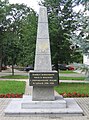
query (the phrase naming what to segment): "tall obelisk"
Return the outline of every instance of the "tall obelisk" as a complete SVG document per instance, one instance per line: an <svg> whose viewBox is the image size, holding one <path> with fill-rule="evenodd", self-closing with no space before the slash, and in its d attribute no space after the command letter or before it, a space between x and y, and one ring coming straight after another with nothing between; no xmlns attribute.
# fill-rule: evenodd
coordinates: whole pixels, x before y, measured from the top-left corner
<svg viewBox="0 0 89 120"><path fill-rule="evenodd" d="M38 25L37 36L36 47L35 62L34 71L45 72L53 71L52 70L51 61L50 46L49 36L48 23L47 11L46 7L40 7L38 21ZM48 86L47 87L45 86L39 87L33 86L33 100L54 100L54 90L52 85L52 87Z"/></svg>
<svg viewBox="0 0 89 120"><path fill-rule="evenodd" d="M55 83L57 83L57 79L56 79L57 74L56 70L54 73L52 70L51 61L50 44L49 38L48 21L47 12L47 8L42 6L41 8L40 6L38 21L37 38L36 45L35 60L34 71L31 71L30 74L30 85L33 86L33 91L32 100L35 101L48 101L53 100L55 99L54 95L54 91L53 86L54 88Z"/></svg>
<svg viewBox="0 0 89 120"><path fill-rule="evenodd" d="M39 11L38 25L37 36L36 47L35 62L34 70L37 71L52 71L51 62L50 46L49 35L48 24L47 11L48 10L44 7L41 7Z"/></svg>

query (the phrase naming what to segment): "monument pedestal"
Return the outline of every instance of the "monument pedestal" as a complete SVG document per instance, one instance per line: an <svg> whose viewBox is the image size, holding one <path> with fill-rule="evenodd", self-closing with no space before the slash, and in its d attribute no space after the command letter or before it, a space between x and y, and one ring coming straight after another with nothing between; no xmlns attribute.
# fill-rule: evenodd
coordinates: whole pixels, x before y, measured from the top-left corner
<svg viewBox="0 0 89 120"><path fill-rule="evenodd" d="M35 86L35 88L33 85L33 89L32 100L35 101L51 101L55 100L54 91L53 87L49 86L49 87L46 86L45 88L44 86L40 87Z"/></svg>
<svg viewBox="0 0 89 120"><path fill-rule="evenodd" d="M5 115L8 116L28 116L32 117L32 116L36 117L40 116L41 117L53 117L57 118L55 117L66 116L71 116L69 115L76 116L81 116L83 115L83 111L76 102L73 98L64 98L64 99L61 97L60 96L56 97L54 98L56 98L55 101L32 101L32 96L26 95L24 96L22 97L24 98L16 98L12 100L5 110Z"/></svg>
<svg viewBox="0 0 89 120"><path fill-rule="evenodd" d="M58 74L57 71L30 71L30 75L29 84L31 86L33 86L32 100L35 101L51 101L55 100L54 91L54 86L57 85L58 85L58 81L57 78Z"/></svg>
<svg viewBox="0 0 89 120"><path fill-rule="evenodd" d="M55 96L55 101L32 101L32 98L30 97L26 98L28 97L24 96L21 106L22 109L56 109L67 108L67 106L66 102L62 96L56 97Z"/></svg>

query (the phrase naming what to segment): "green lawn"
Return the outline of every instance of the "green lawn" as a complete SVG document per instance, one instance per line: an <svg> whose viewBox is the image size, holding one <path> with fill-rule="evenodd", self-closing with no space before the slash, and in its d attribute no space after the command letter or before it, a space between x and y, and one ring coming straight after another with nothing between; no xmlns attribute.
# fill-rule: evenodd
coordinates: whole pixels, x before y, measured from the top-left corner
<svg viewBox="0 0 89 120"><path fill-rule="evenodd" d="M22 75L9 75L7 76L1 76L0 78L13 79L28 79L28 76Z"/></svg>
<svg viewBox="0 0 89 120"><path fill-rule="evenodd" d="M9 76L1 76L0 78L11 79L28 79L28 76L18 75L13 75L15 76L11 75L7 75ZM69 77L63 76L59 76L59 79L62 80L85 80L85 77Z"/></svg>
<svg viewBox="0 0 89 120"><path fill-rule="evenodd" d="M62 80L85 80L85 77L69 77L63 76L59 76L59 79Z"/></svg>
<svg viewBox="0 0 89 120"><path fill-rule="evenodd" d="M75 72L74 71L66 70L60 70L59 73L68 74L79 74Z"/></svg>
<svg viewBox="0 0 89 120"><path fill-rule="evenodd" d="M55 90L60 94L65 92L67 93L71 92L69 93L76 92L82 94L89 94L89 84L87 83L60 83L59 85L55 87ZM22 94L25 92L25 85L26 85L24 81L0 81L0 94L6 94L10 93L17 94L15 93Z"/></svg>
<svg viewBox="0 0 89 120"><path fill-rule="evenodd" d="M25 92L25 82L23 81L0 81L0 94L6 94L10 93L17 94L15 93L21 94Z"/></svg>
<svg viewBox="0 0 89 120"><path fill-rule="evenodd" d="M56 86L55 89L59 94L62 93L67 92L65 93L69 93L70 91L70 93L75 92L82 94L89 94L89 84L87 83L60 83L59 86Z"/></svg>

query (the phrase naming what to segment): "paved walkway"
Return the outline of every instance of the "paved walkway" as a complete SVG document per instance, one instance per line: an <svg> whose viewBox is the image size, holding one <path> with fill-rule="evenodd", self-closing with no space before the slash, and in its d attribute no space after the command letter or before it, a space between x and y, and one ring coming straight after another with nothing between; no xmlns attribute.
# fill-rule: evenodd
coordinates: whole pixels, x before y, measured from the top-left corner
<svg viewBox="0 0 89 120"><path fill-rule="evenodd" d="M61 82L70 83L89 83L89 81L85 81L84 79L84 81L76 80L59 80L60 84Z"/></svg>
<svg viewBox="0 0 89 120"><path fill-rule="evenodd" d="M12 71L11 68L6 69L8 70L2 70L2 72L0 72L0 76L3 76L12 75ZM16 69L14 69L14 74L17 75L23 75L28 76L28 72L22 71L20 71Z"/></svg>

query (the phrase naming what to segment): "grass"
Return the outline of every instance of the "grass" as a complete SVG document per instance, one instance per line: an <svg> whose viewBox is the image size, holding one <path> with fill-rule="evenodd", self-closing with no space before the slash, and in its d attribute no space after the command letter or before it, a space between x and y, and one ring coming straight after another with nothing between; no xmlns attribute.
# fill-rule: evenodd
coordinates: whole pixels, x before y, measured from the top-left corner
<svg viewBox="0 0 89 120"><path fill-rule="evenodd" d="M62 80L85 80L85 77L71 77L59 76L59 79Z"/></svg>
<svg viewBox="0 0 89 120"><path fill-rule="evenodd" d="M28 79L28 76L20 75L9 75L7 76L1 76L0 78L11 79Z"/></svg>
<svg viewBox="0 0 89 120"><path fill-rule="evenodd" d="M7 75L9 76L1 76L0 78L11 79L28 79L28 76L18 75L13 75L15 76L11 75ZM59 79L62 80L85 80L85 77L72 77L60 76Z"/></svg>
<svg viewBox="0 0 89 120"><path fill-rule="evenodd" d="M82 94L89 94L89 84L87 83L60 83L58 87L57 85L55 88L55 90L60 94L65 92L68 93L71 92L69 93L76 92Z"/></svg>
<svg viewBox="0 0 89 120"><path fill-rule="evenodd" d="M64 70L60 70L59 73L68 74L78 74L76 72L68 70L62 71Z"/></svg>
<svg viewBox="0 0 89 120"><path fill-rule="evenodd" d="M25 92L25 82L23 81L0 81L0 94L6 94L10 93L17 94L15 93L21 94Z"/></svg>

